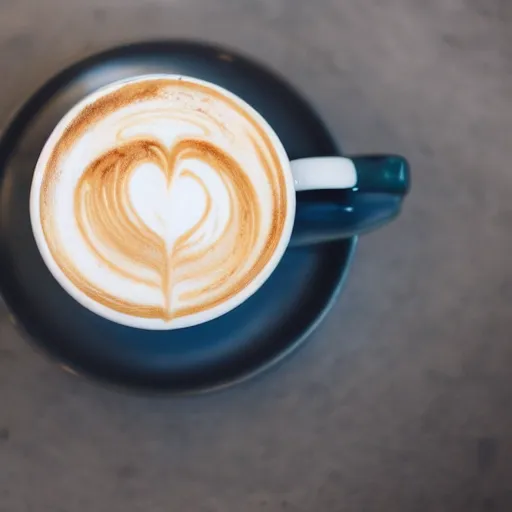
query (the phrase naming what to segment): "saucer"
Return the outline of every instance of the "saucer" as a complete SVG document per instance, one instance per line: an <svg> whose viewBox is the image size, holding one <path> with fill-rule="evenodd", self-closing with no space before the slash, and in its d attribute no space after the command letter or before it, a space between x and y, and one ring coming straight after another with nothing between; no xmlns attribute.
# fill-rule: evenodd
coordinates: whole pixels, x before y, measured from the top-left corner
<svg viewBox="0 0 512 512"><path fill-rule="evenodd" d="M179 74L200 78L219 85L235 93L259 111L277 133L291 159L340 154L331 136L315 112L293 88L267 68L224 48L184 41L164 41L130 45L114 49L90 57L67 68L42 86L16 114L0 140L0 291L13 315L35 344L71 370L104 382L138 390L184 393L212 390L244 380L272 366L301 345L327 312L340 290L354 250L355 238L318 245L289 248L274 272L258 292L236 309L215 320L193 327L168 331L151 331L125 327L102 318L82 307L54 280L39 254L32 232L29 215L29 196L32 177L40 151L56 124L70 108L91 92L109 83L138 75L161 73Z"/></svg>

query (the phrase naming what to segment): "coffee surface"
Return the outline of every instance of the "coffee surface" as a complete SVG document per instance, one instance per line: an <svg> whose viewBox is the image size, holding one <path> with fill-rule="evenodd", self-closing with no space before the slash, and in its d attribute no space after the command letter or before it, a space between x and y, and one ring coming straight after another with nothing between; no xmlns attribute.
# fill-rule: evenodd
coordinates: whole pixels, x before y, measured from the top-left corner
<svg viewBox="0 0 512 512"><path fill-rule="evenodd" d="M51 258L76 289L98 304L129 316L167 321L209 310L236 296L255 279L272 257L282 234L286 218L286 182L274 142L255 116L234 99L207 85L185 79L154 78L125 83L83 106L79 105L59 123L44 149L37 165L42 170L39 203L40 224Z"/></svg>

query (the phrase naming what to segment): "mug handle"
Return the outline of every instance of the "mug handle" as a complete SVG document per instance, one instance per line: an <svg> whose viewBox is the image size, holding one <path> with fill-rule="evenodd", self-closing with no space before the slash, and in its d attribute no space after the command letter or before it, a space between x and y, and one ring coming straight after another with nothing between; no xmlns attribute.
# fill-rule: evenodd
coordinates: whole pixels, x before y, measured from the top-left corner
<svg viewBox="0 0 512 512"><path fill-rule="evenodd" d="M375 155L371 156L306 158L291 161L291 168L297 193L297 201L295 221L291 242L293 246L325 242L351 237L373 230L389 222L399 214L403 199L410 187L410 177L409 164L404 157L396 155Z"/></svg>

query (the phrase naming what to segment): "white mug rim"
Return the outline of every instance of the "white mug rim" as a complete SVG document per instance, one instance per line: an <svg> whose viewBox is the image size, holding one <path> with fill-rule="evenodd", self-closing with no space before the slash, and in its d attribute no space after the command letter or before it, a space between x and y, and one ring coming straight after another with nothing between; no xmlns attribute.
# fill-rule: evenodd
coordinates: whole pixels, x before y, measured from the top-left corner
<svg viewBox="0 0 512 512"><path fill-rule="evenodd" d="M73 106L59 121L46 141L36 163L30 191L30 215L32 230L38 249L47 268L62 288L83 307L103 318L127 327L149 330L171 330L199 325L224 315L242 304L264 284L273 272L282 258L289 243L294 223L296 196L290 162L282 143L273 129L260 113L240 97L225 88L204 80L185 75L160 73L140 75L116 81L106 85L89 94ZM114 310L100 304L89 297L73 284L55 261L46 241L41 224L40 211L40 192L48 158L62 134L74 118L88 105L105 95L129 83L158 79L173 80L182 80L205 86L219 92L243 108L264 129L278 155L281 168L284 174L287 201L285 221L280 239L270 259L254 279L241 291L221 304L205 311L173 319L169 322L159 319L150 319L132 316Z"/></svg>

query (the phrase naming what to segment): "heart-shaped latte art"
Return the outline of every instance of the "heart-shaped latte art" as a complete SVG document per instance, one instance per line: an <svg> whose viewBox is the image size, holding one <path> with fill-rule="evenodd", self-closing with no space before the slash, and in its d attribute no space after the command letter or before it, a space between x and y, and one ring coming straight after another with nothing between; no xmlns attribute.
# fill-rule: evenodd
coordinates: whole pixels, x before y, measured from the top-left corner
<svg viewBox="0 0 512 512"><path fill-rule="evenodd" d="M204 85L183 80L158 78L124 85L81 109L52 142L51 150L44 151L38 165L42 170L39 205L42 233L54 263L79 292L102 307L130 316L166 322L214 309L243 291L266 266L278 245L286 220L286 186L280 162L272 140L255 118L236 101Z"/></svg>
<svg viewBox="0 0 512 512"><path fill-rule="evenodd" d="M172 308L170 302L173 287L185 280L198 280L199 284L178 297L182 303L206 293L215 296L201 306L208 308L225 299L224 284L243 267L255 243L260 227L259 202L252 183L236 161L213 144L203 140L187 139L180 140L169 151L157 139L141 139L126 142L100 156L83 172L75 191L75 215L82 236L95 256L112 271L123 277L161 290L163 299L162 308L149 307L142 312L140 304L119 303L119 298L103 293L103 301L113 308L128 313L135 311L141 316L169 319L194 312L194 308ZM130 180L138 167L148 163L156 165L165 176L167 187L172 187L174 180L187 177L196 180L207 198L205 208L197 222L174 240L171 248L167 246L166 240L145 223L131 202L129 190ZM219 237L204 245L194 237L201 229L211 213L213 201L209 191L199 176L186 169L176 176L176 171L188 160L200 160L217 172L229 194L230 216ZM165 224L173 219L162 219Z"/></svg>

